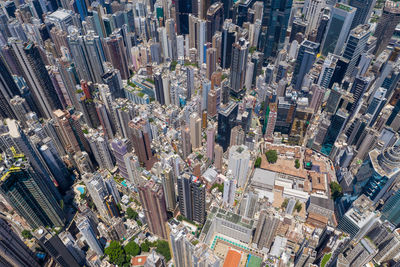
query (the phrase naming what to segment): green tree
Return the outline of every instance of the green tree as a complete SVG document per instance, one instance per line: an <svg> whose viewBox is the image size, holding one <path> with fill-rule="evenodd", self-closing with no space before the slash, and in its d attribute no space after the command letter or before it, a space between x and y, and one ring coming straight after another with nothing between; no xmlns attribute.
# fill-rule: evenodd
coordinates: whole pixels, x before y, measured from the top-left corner
<svg viewBox="0 0 400 267"><path fill-rule="evenodd" d="M146 240L141 244L141 250L144 252L149 252L150 250L151 243Z"/></svg>
<svg viewBox="0 0 400 267"><path fill-rule="evenodd" d="M109 256L109 261L114 264L121 266L126 262L126 255L124 250L120 243L117 241L111 241L110 245L106 248L105 247L104 253Z"/></svg>
<svg viewBox="0 0 400 267"><path fill-rule="evenodd" d="M286 208L288 204L288 200L289 201L286 197L286 200L285 198L281 205L282 210L283 209L287 209Z"/></svg>
<svg viewBox="0 0 400 267"><path fill-rule="evenodd" d="M268 150L265 154L268 162L271 163L275 163L277 160L278 159L277 152L276 150Z"/></svg>
<svg viewBox="0 0 400 267"><path fill-rule="evenodd" d="M214 183L212 187L211 188L212 191L214 188L218 188L218 191L222 193L224 189L224 184L222 184Z"/></svg>
<svg viewBox="0 0 400 267"><path fill-rule="evenodd" d="M299 213L301 211L302 207L301 201L300 203L297 199L294 209Z"/></svg>
<svg viewBox="0 0 400 267"><path fill-rule="evenodd" d="M300 168L300 163L298 159L296 159L295 162L295 168L298 169Z"/></svg>
<svg viewBox="0 0 400 267"><path fill-rule="evenodd" d="M126 214L129 219L131 219L136 220L138 217L138 213L135 211L130 207L128 207L126 211Z"/></svg>
<svg viewBox="0 0 400 267"><path fill-rule="evenodd" d="M139 255L140 251L140 248L138 244L132 240L124 247L125 254L128 256L134 256L132 257Z"/></svg>
<svg viewBox="0 0 400 267"><path fill-rule="evenodd" d="M30 231L25 229L26 230L24 230L21 232L22 236L26 239L31 239L33 236Z"/></svg>
<svg viewBox="0 0 400 267"><path fill-rule="evenodd" d="M257 157L257 158L254 165L255 168L259 168L261 165L261 161L262 161L261 157Z"/></svg>
<svg viewBox="0 0 400 267"><path fill-rule="evenodd" d="M168 242L163 240L159 240L157 243L156 248L156 252L164 256L164 257L167 263L171 258L171 255L169 246Z"/></svg>
<svg viewBox="0 0 400 267"><path fill-rule="evenodd" d="M343 195L342 188L337 182L334 181L330 183L331 195L333 200L335 200Z"/></svg>

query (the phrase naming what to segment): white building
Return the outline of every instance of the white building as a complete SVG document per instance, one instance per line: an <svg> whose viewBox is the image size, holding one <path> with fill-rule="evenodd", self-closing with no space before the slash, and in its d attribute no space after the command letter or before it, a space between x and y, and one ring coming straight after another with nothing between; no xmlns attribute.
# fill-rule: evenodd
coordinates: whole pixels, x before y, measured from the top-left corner
<svg viewBox="0 0 400 267"><path fill-rule="evenodd" d="M243 145L239 145L241 146L232 146L229 150L229 155L228 170L232 171L232 175L237 181L238 188L239 187L243 187L246 181L249 169L250 159L250 153L247 146Z"/></svg>

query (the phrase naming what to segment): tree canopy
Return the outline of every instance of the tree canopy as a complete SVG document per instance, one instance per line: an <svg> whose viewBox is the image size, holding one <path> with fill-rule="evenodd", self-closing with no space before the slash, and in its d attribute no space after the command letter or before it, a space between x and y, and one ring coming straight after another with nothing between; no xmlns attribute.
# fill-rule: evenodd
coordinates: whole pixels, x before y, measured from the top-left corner
<svg viewBox="0 0 400 267"><path fill-rule="evenodd" d="M342 191L342 187L336 182L334 181L330 183L331 195L333 200L335 200L343 195Z"/></svg>
<svg viewBox="0 0 400 267"><path fill-rule="evenodd" d="M132 240L124 247L125 252L127 256L134 256L132 257L139 255L140 251L140 248L138 244Z"/></svg>
<svg viewBox="0 0 400 267"><path fill-rule="evenodd" d="M268 162L271 163L275 163L277 160L278 159L277 152L276 150L268 150L265 154Z"/></svg>
<svg viewBox="0 0 400 267"><path fill-rule="evenodd" d="M130 207L128 207L126 211L126 214L129 219L131 219L136 220L138 217L138 213L135 211Z"/></svg>
<svg viewBox="0 0 400 267"><path fill-rule="evenodd" d="M255 160L254 166L255 168L259 168L261 165L262 160L261 157L257 157L256 162Z"/></svg>
<svg viewBox="0 0 400 267"><path fill-rule="evenodd" d="M111 241L110 245L106 248L105 247L104 253L109 256L109 262L115 264L119 266L123 266L126 263L127 259L125 251L122 246L118 241Z"/></svg>
<svg viewBox="0 0 400 267"><path fill-rule="evenodd" d="M26 239L31 239L33 237L30 231L25 229L26 230L24 230L21 232L22 236Z"/></svg>

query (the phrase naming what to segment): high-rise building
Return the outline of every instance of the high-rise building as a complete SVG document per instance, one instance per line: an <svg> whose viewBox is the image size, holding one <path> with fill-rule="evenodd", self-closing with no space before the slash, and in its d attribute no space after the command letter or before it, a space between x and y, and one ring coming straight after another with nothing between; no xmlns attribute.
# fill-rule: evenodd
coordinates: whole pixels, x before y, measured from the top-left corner
<svg viewBox="0 0 400 267"><path fill-rule="evenodd" d="M225 204L232 207L234 203L236 190L236 186L237 182L232 175L232 172L229 170L226 176L224 183L223 200Z"/></svg>
<svg viewBox="0 0 400 267"><path fill-rule="evenodd" d="M194 81L194 68L192 66L188 66L186 71L187 77L187 100L190 100L192 96L193 95L195 94Z"/></svg>
<svg viewBox="0 0 400 267"><path fill-rule="evenodd" d="M239 95L243 88L245 80L247 64L247 59L249 47L249 42L242 37L238 42L234 43L232 48L231 65L231 75L230 79L231 83L231 89L234 94Z"/></svg>
<svg viewBox="0 0 400 267"><path fill-rule="evenodd" d="M189 14L193 13L197 13L198 11L196 7L198 7L197 1L193 0L177 0L175 3L176 18L177 32L178 35L184 35L189 33Z"/></svg>
<svg viewBox="0 0 400 267"><path fill-rule="evenodd" d="M348 36L355 13L356 9L350 6L341 3L337 3L333 8L331 13L331 17L327 26L326 31L325 37L323 41L322 48L322 55L328 55L328 53L333 53L337 55L340 55Z"/></svg>
<svg viewBox="0 0 400 267"><path fill-rule="evenodd" d="M218 144L216 144L214 150L215 150L214 165L218 171L222 171L223 157L223 148Z"/></svg>
<svg viewBox="0 0 400 267"><path fill-rule="evenodd" d="M340 220L337 228L340 230L349 234L351 239L356 242L363 238L367 232L378 218L378 215L374 211L373 202L364 195L360 195L360 196L357 200L353 202L352 206L343 216Z"/></svg>
<svg viewBox="0 0 400 267"><path fill-rule="evenodd" d="M150 170L156 160L151 149L151 140L150 131L148 123L144 120L139 118L134 118L136 119L131 120L128 125L131 130L132 134L132 142L135 152L138 157L139 161L146 169Z"/></svg>
<svg viewBox="0 0 400 267"><path fill-rule="evenodd" d="M394 225L399 225L400 223L400 190L396 192L387 199L381 210L382 218L389 221Z"/></svg>
<svg viewBox="0 0 400 267"><path fill-rule="evenodd" d="M192 149L196 149L201 147L202 143L201 126L201 119L197 113L194 113L190 115L190 141Z"/></svg>
<svg viewBox="0 0 400 267"><path fill-rule="evenodd" d="M339 109L333 117L332 117L330 126L323 142L321 152L325 154L325 155L329 155L335 142L342 130L348 118L349 114L344 110Z"/></svg>
<svg viewBox="0 0 400 267"><path fill-rule="evenodd" d="M51 138L49 136L42 140L44 144L40 147L39 151L47 165L58 185L58 188L64 192L69 189L69 187L72 183L71 175L68 171L65 165L55 147Z"/></svg>
<svg viewBox="0 0 400 267"><path fill-rule="evenodd" d="M264 10L263 19L262 25L267 27L263 43L264 60L267 60L270 56L274 57L281 48L282 50L285 39L292 7L292 0L286 0L282 1L278 0L273 0L264 6Z"/></svg>
<svg viewBox="0 0 400 267"><path fill-rule="evenodd" d="M25 244L19 237L12 229L7 221L1 218L0 219L0 266L26 266L39 267L40 265L37 260L34 254Z"/></svg>
<svg viewBox="0 0 400 267"><path fill-rule="evenodd" d="M257 247L260 249L264 248L270 249L270 248L275 237L275 234L280 223L279 218L277 218L269 214L266 210L262 210L261 212L253 239L253 243L257 244Z"/></svg>
<svg viewBox="0 0 400 267"><path fill-rule="evenodd" d="M210 80L213 73L215 72L216 68L217 56L217 52L215 48L208 48L206 52L206 67L207 65L206 73L206 77Z"/></svg>
<svg viewBox="0 0 400 267"><path fill-rule="evenodd" d="M125 80L129 78L129 73L127 57L126 50L124 43L123 37L118 33L116 33L104 39L104 49L106 56L107 59L112 63L113 67L119 70L122 78L123 79Z"/></svg>
<svg viewBox="0 0 400 267"><path fill-rule="evenodd" d="M188 173L184 173L179 177L177 181L178 189L179 207L181 214L190 220L203 224L206 218L205 203L205 186L198 178L193 175Z"/></svg>
<svg viewBox="0 0 400 267"><path fill-rule="evenodd" d="M17 118L15 112L10 105L10 101L16 96L21 94L18 88L15 83L13 78L11 74L8 70L5 62L1 56L0 58L0 116L3 118Z"/></svg>
<svg viewBox="0 0 400 267"><path fill-rule="evenodd" d="M45 249L45 250L57 263L59 265L63 267L68 267L72 266L76 267L80 266L76 260L63 243L57 235L52 235L49 231L42 227L34 231L34 235L38 241L41 247Z"/></svg>
<svg viewBox="0 0 400 267"><path fill-rule="evenodd" d="M224 69L230 68L231 64L232 46L235 42L236 37L236 33L232 24L227 21L225 21L223 25L222 33L221 50L221 56L220 54L221 60L221 67Z"/></svg>
<svg viewBox="0 0 400 267"><path fill-rule="evenodd" d="M388 0L385 3L382 14L378 22L374 35L377 39L377 40L374 52L375 55L379 55L386 47L392 37L396 27L400 21L400 8L397 2Z"/></svg>
<svg viewBox="0 0 400 267"><path fill-rule="evenodd" d="M271 103L267 106L264 124L265 126L265 137L268 139L266 140L272 141L275 128L275 126L277 118L277 114L278 108L277 103Z"/></svg>
<svg viewBox="0 0 400 267"><path fill-rule="evenodd" d="M154 82L155 94L155 98L160 104L161 105L165 105L165 98L163 84L162 73L160 72L156 72L153 74Z"/></svg>
<svg viewBox="0 0 400 267"><path fill-rule="evenodd" d="M220 2L214 2L208 9L206 14L207 26L207 42L211 42L214 35L216 31L221 31L221 30L223 23L223 4Z"/></svg>
<svg viewBox="0 0 400 267"><path fill-rule="evenodd" d="M376 149L371 150L368 154L368 156L358 171L353 182L354 186L353 195L358 196L363 194L369 198L375 203L377 203L385 193L390 186L394 183L399 174L399 170L395 167L400 163L400 148L397 146L394 146L387 148L383 151L379 151Z"/></svg>
<svg viewBox="0 0 400 267"><path fill-rule="evenodd" d="M363 25L359 25L352 30L351 31L349 36L347 42L346 46L344 50L343 57L349 60L349 64L346 73L347 76L352 76L354 70L358 62L361 55L364 51L367 41L370 36L370 27L367 23Z"/></svg>
<svg viewBox="0 0 400 267"><path fill-rule="evenodd" d="M105 169L112 170L114 167L114 160L110 151L106 138L98 133L99 132L93 132L95 133L90 133L86 136L96 161L100 168Z"/></svg>
<svg viewBox="0 0 400 267"><path fill-rule="evenodd" d="M79 151L81 151L79 143L77 139L70 121L71 120L71 116L68 111L65 110L63 111L59 109L53 112L54 117L57 123L56 126L56 130L58 130L58 133L65 148L65 150L71 153L75 153Z"/></svg>
<svg viewBox="0 0 400 267"><path fill-rule="evenodd" d="M207 130L207 156L210 161L213 161L214 159L214 155L215 137L215 129L213 126L209 126Z"/></svg>
<svg viewBox="0 0 400 267"><path fill-rule="evenodd" d="M112 68L108 70L108 71L101 75L101 82L107 85L110 93L113 100L117 98L125 97L124 89L123 87L122 78L120 72L117 68Z"/></svg>
<svg viewBox="0 0 400 267"><path fill-rule="evenodd" d="M87 173L82 176L88 191L88 193L92 199L94 204L96 207L101 217L107 219L109 218L109 214L106 206L104 200L105 198L108 194L107 189L104 183L103 178L101 174L97 172L93 173Z"/></svg>
<svg viewBox="0 0 400 267"><path fill-rule="evenodd" d="M168 238L166 227L167 217L167 211L166 209L164 193L161 185L151 180L142 185L138 186L140 199L144 210L146 221L148 225L150 232L159 236L164 239Z"/></svg>
<svg viewBox="0 0 400 267"><path fill-rule="evenodd" d="M129 154L128 153L128 145L129 141L126 139L119 139L115 139L111 141L111 146L113 153L114 157L116 160L116 164L118 167L119 172L124 179L129 179L129 174L127 168L127 164L125 160L125 155Z"/></svg>
<svg viewBox="0 0 400 267"><path fill-rule="evenodd" d="M208 92L207 115L212 118L216 116L217 112L217 97L218 99L217 91L215 90L211 90Z"/></svg>
<svg viewBox="0 0 400 267"><path fill-rule="evenodd" d="M38 47L32 43L23 44L22 42L15 40L11 40L10 44L13 52L14 60L19 66L25 80L30 89L35 103L40 113L40 115L46 118L52 118L52 112L57 109L61 108L61 103L57 95L54 87L47 70L43 61Z"/></svg>
<svg viewBox="0 0 400 267"><path fill-rule="evenodd" d="M191 151L191 138L190 131L189 127L187 127L183 126L181 131L182 145L182 150L183 156L185 159L190 155Z"/></svg>
<svg viewBox="0 0 400 267"><path fill-rule="evenodd" d="M173 256L174 266L179 267L193 266L192 255L194 251L194 246L187 237L188 233L186 228L177 226L171 229L170 236L172 252Z"/></svg>
<svg viewBox="0 0 400 267"><path fill-rule="evenodd" d="M165 166L161 175L163 188L165 196L166 206L167 210L170 211L174 211L176 207L176 201L175 186L173 174L172 169L170 166Z"/></svg>
<svg viewBox="0 0 400 267"><path fill-rule="evenodd" d="M98 239L97 240L95 229L93 229L92 225L89 220L88 218L83 218L81 221L77 222L77 227L82 235L83 238L88 245L90 249L94 251L97 255L101 256L104 254L102 246Z"/></svg>
<svg viewBox="0 0 400 267"><path fill-rule="evenodd" d="M243 145L239 145L241 146L234 146L230 147L229 152L229 158L228 169L232 172L232 176L237 182L238 187L242 187L244 186L246 182L249 169L250 159L250 153L247 146Z"/></svg>
<svg viewBox="0 0 400 267"><path fill-rule="evenodd" d="M351 26L351 29L353 29L359 25L368 23L371 14L376 2L376 0L349 0L349 5L357 9Z"/></svg>
<svg viewBox="0 0 400 267"><path fill-rule="evenodd" d="M233 102L231 102L227 104L220 107L220 109L218 113L218 129L217 142L223 149L225 152L230 144L231 129L235 126L237 114L238 114L238 107L237 103Z"/></svg>
<svg viewBox="0 0 400 267"><path fill-rule="evenodd" d="M305 75L311 68L317 56L319 49L319 44L306 40L304 40L301 44L299 49L293 74L292 85L293 83L296 90L300 90L302 85L303 79Z"/></svg>
<svg viewBox="0 0 400 267"><path fill-rule="evenodd" d="M318 24L322 16L323 12L321 12L323 7L324 7L324 2L321 0L307 0L309 1L305 1L303 9L303 14L305 14L305 18L308 23L306 33L310 33L318 28Z"/></svg>
<svg viewBox="0 0 400 267"><path fill-rule="evenodd" d="M63 226L65 219L63 212L56 198L45 182L45 179L35 172L23 155L19 154L16 154L11 157L6 157L2 163L2 177L0 181L0 191L10 205L16 210L18 214L25 219L32 228L36 228L42 226Z"/></svg>

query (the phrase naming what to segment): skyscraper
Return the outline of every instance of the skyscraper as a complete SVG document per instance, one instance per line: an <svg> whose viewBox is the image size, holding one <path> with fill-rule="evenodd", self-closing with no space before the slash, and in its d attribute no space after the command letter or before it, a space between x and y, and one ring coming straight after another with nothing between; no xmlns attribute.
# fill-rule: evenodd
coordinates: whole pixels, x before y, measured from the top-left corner
<svg viewBox="0 0 400 267"><path fill-rule="evenodd" d="M45 249L48 254L62 267L76 267L80 266L76 260L59 238L58 235L54 235L49 232L45 228L41 227L34 232L34 235L38 241L41 247Z"/></svg>
<svg viewBox="0 0 400 267"><path fill-rule="evenodd" d="M306 40L305 40L301 43L298 54L293 75L292 84L294 84L294 88L297 90L300 90L302 85L303 79L306 73L309 71L313 64L317 56L319 49L319 44Z"/></svg>
<svg viewBox="0 0 400 267"><path fill-rule="evenodd" d="M349 115L345 110L343 110L339 109L333 117L332 117L330 126L323 142L321 152L325 154L325 155L329 155L335 142L342 130Z"/></svg>
<svg viewBox="0 0 400 267"><path fill-rule="evenodd" d="M11 40L10 45L11 45L15 62L18 62L19 67L22 71L23 76L31 91L36 105L40 112L40 115L46 118L52 118L52 111L61 108L61 103L57 95L47 70L39 52L39 48L33 43L22 44L22 42L15 40Z"/></svg>
<svg viewBox="0 0 400 267"><path fill-rule="evenodd" d="M12 76L8 70L4 61L2 57L0 57L0 116L4 118L16 118L16 116L13 111L13 110L10 105L10 102L13 97L21 94L17 86L16 85Z"/></svg>
<svg viewBox="0 0 400 267"><path fill-rule="evenodd" d="M223 200L225 204L231 207L233 206L235 198L236 188L237 181L232 176L232 172L229 170L226 176L224 183Z"/></svg>
<svg viewBox="0 0 400 267"><path fill-rule="evenodd" d="M172 169L170 166L166 166L163 171L161 175L163 188L165 195L166 206L167 210L172 211L174 211L176 207L176 201L175 186L173 174Z"/></svg>
<svg viewBox="0 0 400 267"><path fill-rule="evenodd" d="M349 0L349 5L356 8L356 12L351 26L351 29L353 29L359 25L368 23L371 13L375 5L376 0Z"/></svg>
<svg viewBox="0 0 400 267"><path fill-rule="evenodd" d="M305 14L305 18L308 23L306 31L308 33L310 33L318 28L318 24L322 16L323 11L322 13L321 11L324 5L323 1L321 0L308 0L307 2L306 0L303 9L303 13Z"/></svg>
<svg viewBox="0 0 400 267"><path fill-rule="evenodd" d="M140 163L147 169L150 170L156 160L151 149L151 141L150 130L147 122L140 118L135 118L128 124L131 129L132 137L132 142Z"/></svg>
<svg viewBox="0 0 400 267"><path fill-rule="evenodd" d="M353 20L355 13L356 9L350 6L340 3L336 3L332 10L331 17L327 26L326 33L322 46L322 54L326 56L330 53L333 53L337 55L340 55L346 41L351 28L351 24Z"/></svg>
<svg viewBox="0 0 400 267"><path fill-rule="evenodd" d="M367 23L363 25L359 25L352 30L351 31L349 36L347 42L346 46L344 50L343 57L349 60L349 64L346 73L347 76L351 76L358 62L360 57L363 52L366 45L367 41L370 36L370 27Z"/></svg>
<svg viewBox="0 0 400 267"><path fill-rule="evenodd" d="M201 126L201 119L198 115L197 113L194 113L190 115L190 141L192 149L196 149L200 147L201 147L202 143Z"/></svg>
<svg viewBox="0 0 400 267"><path fill-rule="evenodd" d="M249 168L250 157L250 153L247 146L243 145L239 145L241 146L234 146L230 147L229 152L229 157L228 168L231 172L234 179L236 179L238 187L242 187L244 186L247 179L248 172Z"/></svg>
<svg viewBox="0 0 400 267"><path fill-rule="evenodd" d="M153 74L154 82L155 94L155 98L160 104L161 105L165 105L165 98L163 84L162 73L158 71Z"/></svg>
<svg viewBox="0 0 400 267"><path fill-rule="evenodd" d="M209 126L207 130L207 156L210 161L213 161L214 157L214 153L215 139L215 129L213 126Z"/></svg>
<svg viewBox="0 0 400 267"><path fill-rule="evenodd" d="M29 224L33 229L42 226L63 226L65 219L63 212L55 197L42 177L35 172L23 155L15 155L11 157L7 157L2 163L3 166L2 177L0 181L0 192L5 197L8 202Z"/></svg>
<svg viewBox="0 0 400 267"><path fill-rule="evenodd" d="M220 109L218 113L218 129L217 142L223 149L225 152L230 144L231 129L235 126L236 122L236 118L238 113L238 107L237 103L233 102L231 102L226 105L223 105Z"/></svg>
<svg viewBox="0 0 400 267"><path fill-rule="evenodd" d="M376 47L373 54L378 55L385 49L393 35L395 28L399 24L400 20L400 7L396 1L392 1L388 0L389 1L385 1L385 6L384 4L383 12L378 22L374 35L377 39Z"/></svg>
<svg viewBox="0 0 400 267"><path fill-rule="evenodd" d="M248 54L249 42L242 38L239 41L233 44L231 62L231 75L230 79L231 83L231 88L234 94L238 95L243 89L246 73L247 56Z"/></svg>
<svg viewBox="0 0 400 267"><path fill-rule="evenodd" d="M206 218L205 205L205 185L201 183L199 179L193 175L188 173L184 173L179 177L177 181L178 187L179 207L181 214L190 220L203 224Z"/></svg>
<svg viewBox="0 0 400 267"><path fill-rule="evenodd" d="M214 2L208 9L206 14L207 26L207 42L211 42L212 38L216 31L221 31L222 26L223 22L223 11L224 13L223 4L220 2Z"/></svg>
<svg viewBox="0 0 400 267"><path fill-rule="evenodd" d="M88 218L83 218L82 220L77 222L77 227L82 235L87 244L88 244L89 248L96 252L97 255L101 256L105 253L103 253L103 249L98 239L97 239L95 231L92 226Z"/></svg>
<svg viewBox="0 0 400 267"><path fill-rule="evenodd" d="M211 80L211 76L214 72L216 69L217 53L215 48L208 48L206 54L206 63L207 67L206 72L206 77L210 80Z"/></svg>
<svg viewBox="0 0 400 267"><path fill-rule="evenodd" d="M362 194L371 199L375 203L377 203L383 195L396 179L399 174L399 170L397 167L400 161L400 147L396 146L388 147L383 151L378 151L377 149L371 150L368 154L368 156L358 171L353 182L354 190L353 195L356 197ZM388 211L391 205L387 204L385 210ZM389 213L384 213L386 217ZM394 215L395 210L392 210Z"/></svg>
<svg viewBox="0 0 400 267"><path fill-rule="evenodd" d="M400 223L400 190L398 190L398 191L392 194L386 201L381 210L382 218L389 221L394 225L399 225Z"/></svg>
<svg viewBox="0 0 400 267"><path fill-rule="evenodd" d="M105 38L105 48L104 48L107 59L112 63L113 67L119 70L122 78L123 79L125 80L129 78L129 71L127 59L126 49L124 43L123 38L119 33L115 33L109 37Z"/></svg>
<svg viewBox="0 0 400 267"><path fill-rule="evenodd" d="M3 219L0 219L0 266L26 266L39 267L40 265L37 260L34 254L25 244L19 237L12 229L7 221Z"/></svg>
<svg viewBox="0 0 400 267"><path fill-rule="evenodd" d="M93 173L87 173L82 176L83 180L85 183L88 192L101 217L105 219L109 219L109 214L106 206L104 200L108 193L101 174L97 172Z"/></svg>
<svg viewBox="0 0 400 267"><path fill-rule="evenodd" d="M263 49L264 55L264 60L266 60L270 57L275 55L283 46L285 38L292 6L292 0L272 0L264 4L264 12L262 25L267 27L264 45Z"/></svg>
<svg viewBox="0 0 400 267"><path fill-rule="evenodd" d="M146 183L138 187L140 199L144 210L146 221L148 225L150 232L159 236L164 239L168 238L166 229L167 215L164 193L161 185L151 180Z"/></svg>

